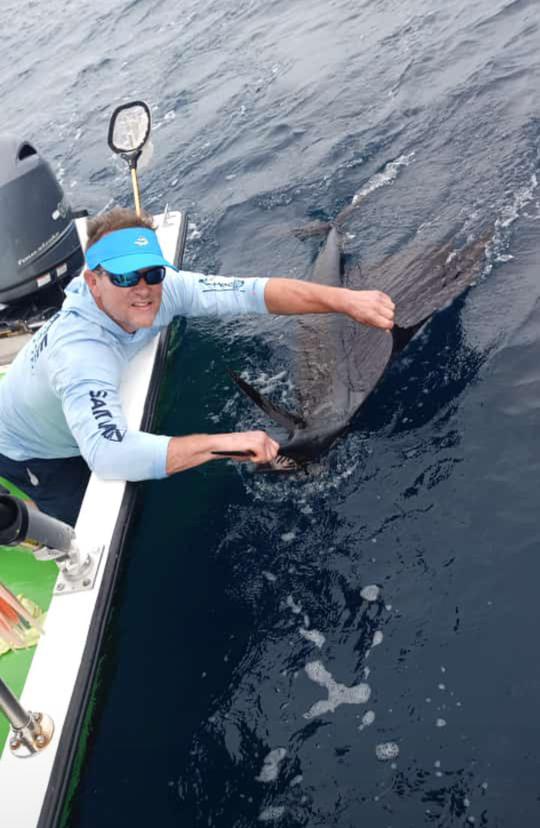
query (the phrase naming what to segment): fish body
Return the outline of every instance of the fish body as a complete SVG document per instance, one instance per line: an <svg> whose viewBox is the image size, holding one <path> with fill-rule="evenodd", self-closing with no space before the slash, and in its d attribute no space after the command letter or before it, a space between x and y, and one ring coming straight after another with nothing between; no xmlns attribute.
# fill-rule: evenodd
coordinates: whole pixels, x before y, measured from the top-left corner
<svg viewBox="0 0 540 828"><path fill-rule="evenodd" d="M454 251L451 241L434 251L409 251L388 258L376 269L361 274L358 265L345 266L342 252L341 219L351 211L346 207L333 224L312 225L305 235L313 235L322 230L327 235L308 278L313 283L361 289L379 289L389 294L396 305L396 325L391 333L356 322L343 314L313 314L300 317L297 321L292 349L292 379L300 405L299 412L293 413L278 407L236 375L232 375L243 391L272 419L286 430L288 438L280 441L280 455L296 463L277 462L276 469L290 470L317 458L346 430L355 414L378 382L393 354L402 349L430 316L448 304L468 287L482 271L488 235Z"/></svg>

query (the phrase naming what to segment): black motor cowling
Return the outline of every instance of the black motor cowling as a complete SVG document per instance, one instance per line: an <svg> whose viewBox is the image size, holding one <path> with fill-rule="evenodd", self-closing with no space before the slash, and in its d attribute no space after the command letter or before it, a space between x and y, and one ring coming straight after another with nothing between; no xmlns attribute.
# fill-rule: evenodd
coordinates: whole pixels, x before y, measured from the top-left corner
<svg viewBox="0 0 540 828"><path fill-rule="evenodd" d="M63 191L49 165L41 156L31 142L4 135L0 137L0 303L7 305L37 292L51 283L67 282L81 270L84 259L71 209L66 203Z"/></svg>

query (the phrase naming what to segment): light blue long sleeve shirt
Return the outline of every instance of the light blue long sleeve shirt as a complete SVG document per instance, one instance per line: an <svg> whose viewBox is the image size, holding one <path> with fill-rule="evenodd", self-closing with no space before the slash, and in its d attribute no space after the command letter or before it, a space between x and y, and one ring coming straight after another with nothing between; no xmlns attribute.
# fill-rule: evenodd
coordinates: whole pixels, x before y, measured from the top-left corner
<svg viewBox="0 0 540 828"><path fill-rule="evenodd" d="M165 477L167 449L171 437L128 429L119 396L119 386L127 363L155 336L177 316L189 317L211 315L266 313L264 290L267 279L212 276L181 271L177 274L169 270L163 285L162 304L152 327L141 329L132 334L125 331L97 306L82 276L75 278L68 287L62 308L33 337L17 356L0 385L0 453L14 460L63 458L82 455L91 469L101 478L133 481Z"/></svg>

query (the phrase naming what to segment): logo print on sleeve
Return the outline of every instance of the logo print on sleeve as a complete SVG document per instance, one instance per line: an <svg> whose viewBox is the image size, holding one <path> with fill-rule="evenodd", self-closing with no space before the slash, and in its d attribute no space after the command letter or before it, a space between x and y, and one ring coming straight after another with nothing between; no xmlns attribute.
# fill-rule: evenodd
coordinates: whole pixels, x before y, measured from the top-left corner
<svg viewBox="0 0 540 828"><path fill-rule="evenodd" d="M126 432L126 430L119 429L113 420L113 415L107 407L105 400L108 394L106 390L89 391L93 417L97 423L103 437L114 442L122 442Z"/></svg>
<svg viewBox="0 0 540 828"><path fill-rule="evenodd" d="M48 333L51 326L60 313L56 313L44 324L34 336L32 340L31 346L30 361L32 370L33 370L39 357L48 344Z"/></svg>
<svg viewBox="0 0 540 828"><path fill-rule="evenodd" d="M199 283L204 286L203 288L203 292L232 292L236 291L241 292L245 292L245 280L241 279L229 279L225 280L218 277L207 276L199 278Z"/></svg>

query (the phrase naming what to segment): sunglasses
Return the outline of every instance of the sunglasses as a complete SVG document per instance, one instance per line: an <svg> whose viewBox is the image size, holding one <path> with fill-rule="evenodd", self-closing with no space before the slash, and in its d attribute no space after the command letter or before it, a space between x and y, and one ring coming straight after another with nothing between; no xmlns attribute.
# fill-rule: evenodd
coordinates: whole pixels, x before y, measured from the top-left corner
<svg viewBox="0 0 540 828"><path fill-rule="evenodd" d="M144 279L148 285L156 285L162 283L166 275L166 268L163 266L158 266L142 271L137 270L119 274L112 274L100 266L98 270L107 276L113 285L124 288L134 287L139 283L141 279Z"/></svg>

